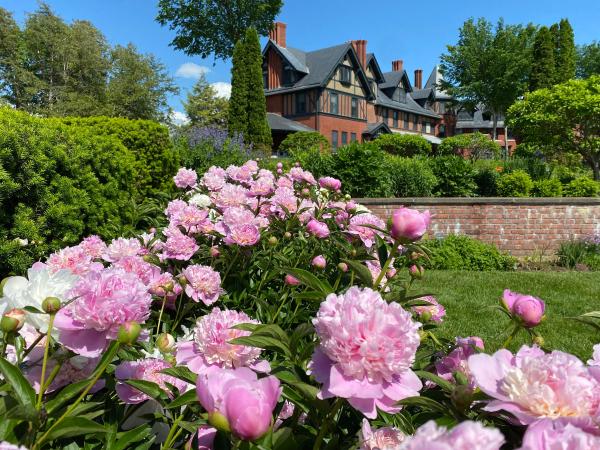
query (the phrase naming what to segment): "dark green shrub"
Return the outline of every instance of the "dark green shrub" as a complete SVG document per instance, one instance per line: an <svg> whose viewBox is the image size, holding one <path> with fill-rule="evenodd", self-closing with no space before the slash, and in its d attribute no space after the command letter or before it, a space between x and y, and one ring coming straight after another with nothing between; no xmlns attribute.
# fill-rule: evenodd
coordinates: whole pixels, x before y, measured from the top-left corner
<svg viewBox="0 0 600 450"><path fill-rule="evenodd" d="M437 183L434 191L436 196L449 197L469 197L474 196L477 186L475 182L476 171L470 162L459 156L434 157L431 161L432 170L437 179Z"/></svg>
<svg viewBox="0 0 600 450"><path fill-rule="evenodd" d="M520 170L516 170L510 173L504 174L499 178L497 185L497 192L499 196L506 197L528 197L533 187L533 182L527 172Z"/></svg>
<svg viewBox="0 0 600 450"><path fill-rule="evenodd" d="M442 270L462 270L481 271L504 270L513 270L515 266L516 262L515 258L507 254L500 252L495 246L469 237L464 235L450 235L442 239L429 240L425 241L425 245L431 252L431 256L430 260L425 262L425 266L431 269Z"/></svg>
<svg viewBox="0 0 600 450"><path fill-rule="evenodd" d="M288 135L282 142L279 147L279 152L289 155L293 157L299 152L301 153L307 151L316 150L322 153L331 153L331 147L328 140L319 132L299 131Z"/></svg>
<svg viewBox="0 0 600 450"><path fill-rule="evenodd" d="M566 185L563 192L564 196L571 197L595 197L599 195L600 189L600 184L592 179L586 176L582 176L577 178Z"/></svg>
<svg viewBox="0 0 600 450"><path fill-rule="evenodd" d="M439 155L463 155L472 160L497 158L500 154L501 150L501 146L486 135L478 132L474 133L462 134L443 139L436 152Z"/></svg>
<svg viewBox="0 0 600 450"><path fill-rule="evenodd" d="M475 177L475 181L477 185L477 195L484 197L493 197L497 195L497 183L500 175L496 169L491 167L485 167L478 170Z"/></svg>
<svg viewBox="0 0 600 450"><path fill-rule="evenodd" d="M391 177L392 189L392 195L396 197L426 197L431 196L436 185L437 180L427 160L416 158L404 158L393 156L388 156L387 159L389 172Z"/></svg>
<svg viewBox="0 0 600 450"><path fill-rule="evenodd" d="M588 250L585 242L578 240L572 240L562 242L557 252L558 262L561 266L571 269L575 268L576 266L584 263L584 260L588 254Z"/></svg>
<svg viewBox="0 0 600 450"><path fill-rule="evenodd" d="M512 157L525 159L534 157L538 157L543 154L537 146L527 143L519 143L516 147L512 155Z"/></svg>
<svg viewBox="0 0 600 450"><path fill-rule="evenodd" d="M388 197L391 193L391 179L384 152L375 144L368 142L363 144L353 143L338 149L336 153L331 155L331 170L328 175L341 179L344 191L354 197Z"/></svg>
<svg viewBox="0 0 600 450"><path fill-rule="evenodd" d="M532 195L536 197L562 197L562 184L558 179L554 178L548 179L535 181L533 187L532 191Z"/></svg>
<svg viewBox="0 0 600 450"><path fill-rule="evenodd" d="M423 137L419 135L382 134L373 141L374 144L378 145L380 149L390 154L400 156L410 157L418 155L427 155L431 154L432 148L431 144Z"/></svg>

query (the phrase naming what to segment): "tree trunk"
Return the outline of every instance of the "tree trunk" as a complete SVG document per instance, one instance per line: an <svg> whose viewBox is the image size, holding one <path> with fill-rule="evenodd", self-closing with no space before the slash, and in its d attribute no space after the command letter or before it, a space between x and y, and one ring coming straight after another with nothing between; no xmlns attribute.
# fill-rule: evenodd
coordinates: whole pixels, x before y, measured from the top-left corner
<svg viewBox="0 0 600 450"><path fill-rule="evenodd" d="M493 116L493 127L492 138L495 142L497 139L497 126L498 118L497 120L497 115L494 111Z"/></svg>

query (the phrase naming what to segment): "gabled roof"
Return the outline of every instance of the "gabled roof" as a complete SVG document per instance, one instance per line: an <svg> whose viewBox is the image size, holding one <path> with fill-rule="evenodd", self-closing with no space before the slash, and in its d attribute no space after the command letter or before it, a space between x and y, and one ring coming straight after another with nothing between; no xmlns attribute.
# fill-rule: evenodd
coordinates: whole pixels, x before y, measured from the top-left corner
<svg viewBox="0 0 600 450"><path fill-rule="evenodd" d="M388 125L383 122L380 122L376 123L371 123L367 124L367 128L363 134L372 135L383 133L389 134L392 133L392 132Z"/></svg>
<svg viewBox="0 0 600 450"><path fill-rule="evenodd" d="M299 131L315 131L315 130L305 125L295 121L285 118L280 115L273 113L267 113L267 118L269 126L271 130L286 131L294 132Z"/></svg>
<svg viewBox="0 0 600 450"><path fill-rule="evenodd" d="M387 72L383 74L385 81L379 85L381 89L387 89L394 88L398 87L401 82L404 81L404 83L408 88L407 92L412 92L413 89L407 72L404 70L401 72L397 71Z"/></svg>
<svg viewBox="0 0 600 450"><path fill-rule="evenodd" d="M305 63L305 55L302 55L300 51L294 51L294 49L287 48L279 46L276 42L270 39L267 44L263 50L263 57L270 47L274 48L280 55L283 58L297 71L305 74L309 74L309 69Z"/></svg>
<svg viewBox="0 0 600 450"><path fill-rule="evenodd" d="M436 99L451 99L451 96L445 91L441 87L443 81L443 77L439 67L439 65L435 65L424 87L426 89L431 89L434 94Z"/></svg>
<svg viewBox="0 0 600 450"><path fill-rule="evenodd" d="M485 109L484 105L479 105L472 115L470 112L463 109L457 115L456 129L468 129L472 128L483 129L493 129L493 120L485 120L483 116ZM500 115L498 118L497 128L504 128L504 117Z"/></svg>
<svg viewBox="0 0 600 450"><path fill-rule="evenodd" d="M408 94L406 96L406 102L401 102L393 100L383 91L380 89L378 89L377 97L374 104L387 107L394 109L418 114L434 118L440 118L440 116L432 111L426 109L421 106Z"/></svg>
<svg viewBox="0 0 600 450"><path fill-rule="evenodd" d="M385 82L385 78L383 73L374 54L372 53L368 53L366 59L366 66L368 67L371 65L377 77L376 81L379 83Z"/></svg>

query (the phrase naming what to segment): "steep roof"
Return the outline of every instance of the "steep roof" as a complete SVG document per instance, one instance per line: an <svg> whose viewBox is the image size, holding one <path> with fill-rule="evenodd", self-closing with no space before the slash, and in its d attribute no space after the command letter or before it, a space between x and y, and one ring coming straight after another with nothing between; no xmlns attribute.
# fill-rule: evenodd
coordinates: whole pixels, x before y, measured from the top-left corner
<svg viewBox="0 0 600 450"><path fill-rule="evenodd" d="M457 115L456 129L493 129L493 121L483 119L485 109L481 104L472 114L465 110L461 110ZM504 128L504 116L498 116L497 128Z"/></svg>
<svg viewBox="0 0 600 450"><path fill-rule="evenodd" d="M315 131L315 130L305 125L295 121L285 118L280 115L273 113L267 113L267 118L270 129L275 130L296 132L297 131Z"/></svg>
<svg viewBox="0 0 600 450"><path fill-rule="evenodd" d="M399 110L418 114L434 118L439 118L440 116L432 111L426 109L421 106L407 93L406 98L406 102L401 102L390 99L388 95L381 89L378 89L377 97L374 104L378 105L383 106Z"/></svg>

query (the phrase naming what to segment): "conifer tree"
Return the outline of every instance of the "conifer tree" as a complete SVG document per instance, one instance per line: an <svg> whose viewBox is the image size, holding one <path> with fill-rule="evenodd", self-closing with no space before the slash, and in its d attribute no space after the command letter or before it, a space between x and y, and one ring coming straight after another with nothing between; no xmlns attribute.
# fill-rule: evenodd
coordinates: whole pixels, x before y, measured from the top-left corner
<svg viewBox="0 0 600 450"><path fill-rule="evenodd" d="M543 26L537 32L533 48L533 59L529 87L531 91L543 88L550 87L554 84L555 76L555 60L554 56L555 48L552 35L548 27Z"/></svg>
<svg viewBox="0 0 600 450"><path fill-rule="evenodd" d="M577 56L574 38L574 32L567 18L560 20L556 56L556 71L555 82L556 84L565 82L575 77Z"/></svg>
<svg viewBox="0 0 600 450"><path fill-rule="evenodd" d="M185 111L190 120L190 125L205 127L211 126L224 127L227 122L227 118L228 100L222 97L217 96L217 92L213 86L208 83L204 74L202 74L194 86L191 92L187 94L187 99L184 103Z"/></svg>
<svg viewBox="0 0 600 450"><path fill-rule="evenodd" d="M230 99L228 121L228 129L231 134L239 133L245 136L248 130L247 125L247 111L248 107L247 84L246 77L247 73L245 53L245 39L240 39L236 44L234 48L232 60L232 80L231 78L232 89Z"/></svg>

